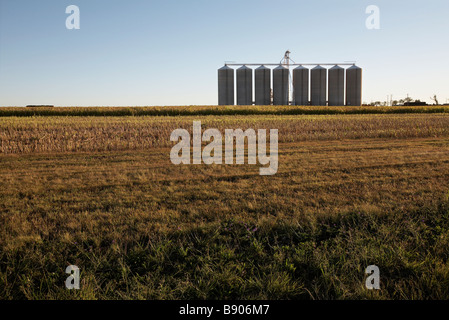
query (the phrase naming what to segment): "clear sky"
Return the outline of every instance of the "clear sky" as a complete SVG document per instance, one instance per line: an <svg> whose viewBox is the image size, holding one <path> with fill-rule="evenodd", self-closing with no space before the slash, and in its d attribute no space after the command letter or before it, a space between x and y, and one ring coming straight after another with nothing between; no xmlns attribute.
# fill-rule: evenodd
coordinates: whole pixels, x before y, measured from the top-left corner
<svg viewBox="0 0 449 320"><path fill-rule="evenodd" d="M279 62L288 48L292 53L290 57L297 62L334 62L355 61L364 70L363 101L385 100L390 93L394 99L404 98L408 94L413 98L431 102L430 96L436 93L441 103L449 102L449 0L186 0L0 0L0 106L23 106L29 104L52 104L58 106L124 106L167 105L200 105L217 104L217 71L226 61L247 62ZM80 10L81 30L67 30L65 8L70 5L77 5ZM368 30L364 24L368 16L365 12L368 5L377 5L380 9L380 30Z"/></svg>

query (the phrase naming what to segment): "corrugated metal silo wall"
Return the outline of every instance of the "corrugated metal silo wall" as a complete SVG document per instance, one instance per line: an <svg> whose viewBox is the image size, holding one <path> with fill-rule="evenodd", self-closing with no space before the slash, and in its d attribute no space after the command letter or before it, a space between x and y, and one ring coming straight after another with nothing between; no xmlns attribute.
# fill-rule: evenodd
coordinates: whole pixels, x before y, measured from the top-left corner
<svg viewBox="0 0 449 320"><path fill-rule="evenodd" d="M302 66L293 69L293 79L294 101L294 105L309 105L309 69Z"/></svg>
<svg viewBox="0 0 449 320"><path fill-rule="evenodd" d="M326 90L327 82L327 69L320 66L317 66L311 70L311 105L318 106L326 106L327 88Z"/></svg>
<svg viewBox="0 0 449 320"><path fill-rule="evenodd" d="M273 69L273 105L289 105L289 73L288 69L282 66Z"/></svg>
<svg viewBox="0 0 449 320"><path fill-rule="evenodd" d="M225 66L218 70L218 105L234 105L234 69L229 67Z"/></svg>
<svg viewBox="0 0 449 320"><path fill-rule="evenodd" d="M262 66L255 70L255 105L271 105L271 69L266 67Z"/></svg>
<svg viewBox="0 0 449 320"><path fill-rule="evenodd" d="M351 106L362 106L362 69L356 66L352 66L346 70L346 105Z"/></svg>
<svg viewBox="0 0 449 320"><path fill-rule="evenodd" d="M329 106L343 106L345 102L344 91L344 68L337 66L333 66L335 67L330 68L328 72L328 76L329 80L328 85L329 96L328 101Z"/></svg>
<svg viewBox="0 0 449 320"><path fill-rule="evenodd" d="M245 66L240 67L242 68L237 69L237 105L252 105L252 69Z"/></svg>

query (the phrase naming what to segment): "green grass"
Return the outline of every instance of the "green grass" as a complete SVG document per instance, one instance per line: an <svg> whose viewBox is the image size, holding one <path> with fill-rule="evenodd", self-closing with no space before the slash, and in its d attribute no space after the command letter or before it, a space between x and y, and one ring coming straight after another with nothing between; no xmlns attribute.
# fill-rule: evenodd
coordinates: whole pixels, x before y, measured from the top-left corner
<svg viewBox="0 0 449 320"><path fill-rule="evenodd" d="M449 206L445 204L409 212L399 211L381 215L373 215L366 212L356 212L311 218L295 224L279 222L255 225L232 219L182 231L174 231L152 239L144 237L134 242L125 244L115 243L113 239L105 239L98 244L89 240L62 245L54 241L44 241L39 244L31 244L21 249L1 254L1 297L6 299L230 299L446 299L449 295L449 271L447 267L449 236ZM62 287L66 276L61 271L69 262L81 265L82 291L70 292ZM364 289L364 267L375 263L381 270L381 291L375 292Z"/></svg>

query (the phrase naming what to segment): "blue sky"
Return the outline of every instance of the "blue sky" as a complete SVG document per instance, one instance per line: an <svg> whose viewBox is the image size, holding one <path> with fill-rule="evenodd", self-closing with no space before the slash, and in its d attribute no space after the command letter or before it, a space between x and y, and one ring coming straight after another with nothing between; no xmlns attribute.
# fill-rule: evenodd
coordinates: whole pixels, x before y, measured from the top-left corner
<svg viewBox="0 0 449 320"><path fill-rule="evenodd" d="M430 102L430 96L436 93L442 103L449 102L449 35L449 0L317 0L313 1L291 0L126 0L0 0L0 106L21 106L29 104L50 104L61 106L217 105L217 71L226 61L247 62L279 62L287 48L292 52L291 57L297 62L334 62L355 61L364 70L363 101L386 100L388 94L393 94L393 99L400 99L407 95ZM80 8L81 30L67 30L65 24L68 15L65 11L68 5L76 5ZM368 16L365 12L367 5L377 5L380 9L380 30L368 30L364 24Z"/></svg>

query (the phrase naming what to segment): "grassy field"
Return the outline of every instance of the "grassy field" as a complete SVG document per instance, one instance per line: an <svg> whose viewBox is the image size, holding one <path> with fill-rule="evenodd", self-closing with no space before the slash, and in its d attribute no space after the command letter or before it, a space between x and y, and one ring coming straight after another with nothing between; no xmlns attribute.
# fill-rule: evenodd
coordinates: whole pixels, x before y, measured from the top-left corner
<svg viewBox="0 0 449 320"><path fill-rule="evenodd" d="M57 108L48 111L13 108L0 109L0 299L449 299L449 115L447 107L383 108L367 108L365 113L355 108L322 108L228 107L173 107L166 110L159 108L91 108ZM275 176L259 176L259 165L205 165L175 166L170 161L170 133L177 128L191 129L193 120L201 120L203 128L279 129L279 170ZM81 268L81 290L71 292L64 287L65 269L71 263ZM365 289L365 267L376 264L381 270L381 291Z"/></svg>

